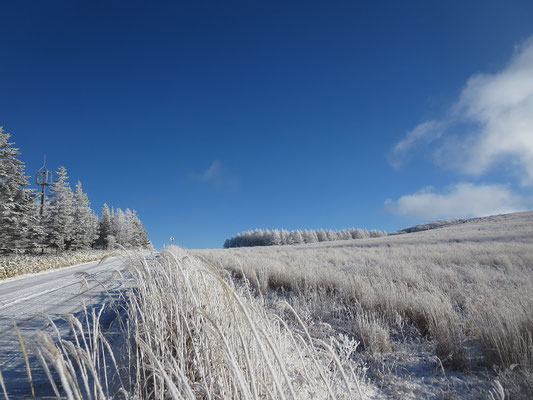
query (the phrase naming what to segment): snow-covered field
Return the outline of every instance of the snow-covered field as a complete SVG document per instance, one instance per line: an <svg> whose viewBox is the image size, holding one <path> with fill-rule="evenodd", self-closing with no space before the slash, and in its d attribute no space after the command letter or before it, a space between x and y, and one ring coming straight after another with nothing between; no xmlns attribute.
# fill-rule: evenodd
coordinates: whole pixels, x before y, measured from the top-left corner
<svg viewBox="0 0 533 400"><path fill-rule="evenodd" d="M533 399L533 211L477 219L428 231L354 241L332 242L291 246L281 246L193 251L216 267L229 270L236 278L247 277L264 297L267 309L281 299L288 301L317 335L346 335L361 342L360 351L353 359L365 362L368 368L367 375L386 397L394 398L487 398L489 391L496 393L500 383L510 398Z"/></svg>

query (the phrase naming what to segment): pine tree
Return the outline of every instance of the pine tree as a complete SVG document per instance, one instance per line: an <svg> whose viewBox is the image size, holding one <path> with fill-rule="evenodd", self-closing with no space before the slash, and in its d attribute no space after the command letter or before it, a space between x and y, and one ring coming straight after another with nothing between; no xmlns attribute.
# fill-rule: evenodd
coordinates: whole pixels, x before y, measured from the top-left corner
<svg viewBox="0 0 533 400"><path fill-rule="evenodd" d="M317 231L317 239L319 242L323 242L328 240L328 237L326 231L323 229L319 229L321 230Z"/></svg>
<svg viewBox="0 0 533 400"><path fill-rule="evenodd" d="M116 243L123 247L127 247L128 234L127 229L126 222L126 218L124 213L121 208L117 208L112 214L112 233L116 240Z"/></svg>
<svg viewBox="0 0 533 400"><path fill-rule="evenodd" d="M137 247L148 248L152 245L147 236L147 233L137 214L135 210L132 210L130 217L130 223L132 227L132 238L131 242L132 246Z"/></svg>
<svg viewBox="0 0 533 400"><path fill-rule="evenodd" d="M303 243L303 240L301 232L298 230L293 230L295 231L291 231L289 235L289 244L298 244Z"/></svg>
<svg viewBox="0 0 533 400"><path fill-rule="evenodd" d="M10 134L4 132L0 126L0 252L10 252L20 250L29 250L37 247L43 235L35 209L35 195L31 189L26 188L28 184L27 178L24 174L24 163L17 158L20 153L18 149L12 147L14 143L9 143Z"/></svg>
<svg viewBox="0 0 533 400"><path fill-rule="evenodd" d="M97 236L97 219L90 207L90 203L87 194L83 192L81 181L78 181L74 194L74 209L73 216L74 226L71 245L71 249L86 249L90 248Z"/></svg>
<svg viewBox="0 0 533 400"><path fill-rule="evenodd" d="M326 232L327 234L327 240L330 241L334 241L338 240L338 237L337 232L330 229Z"/></svg>
<svg viewBox="0 0 533 400"><path fill-rule="evenodd" d="M63 167L59 167L56 173L56 178L50 188L50 205L46 219L45 226L47 233L47 240L48 245L60 251L68 249L72 240L74 231L74 196L68 182L67 170Z"/></svg>
<svg viewBox="0 0 533 400"><path fill-rule="evenodd" d="M306 229L303 233L303 238L305 243L314 243L318 241L317 235L315 231Z"/></svg>
<svg viewBox="0 0 533 400"><path fill-rule="evenodd" d="M108 249L108 237L112 235L111 217L111 213L108 205L104 202L101 213L98 225L98 238L96 242L97 247L104 249Z"/></svg>
<svg viewBox="0 0 533 400"><path fill-rule="evenodd" d="M135 212L128 208L127 208L124 214L125 218L125 232L124 237L126 238L125 243L125 247L129 248L138 247L137 240L137 227L135 224L135 218L136 220Z"/></svg>
<svg viewBox="0 0 533 400"><path fill-rule="evenodd" d="M351 239L351 235L349 231L345 229L338 231L338 236L339 240L347 240Z"/></svg>
<svg viewBox="0 0 533 400"><path fill-rule="evenodd" d="M279 230L278 229L274 229L276 230L271 231L271 237L270 244L273 245L280 245L281 243L281 235Z"/></svg>
<svg viewBox="0 0 533 400"><path fill-rule="evenodd" d="M32 189L22 188L24 189L19 190L15 202L17 205L15 209L16 213L20 216L18 223L18 229L14 236L14 248L26 251L30 251L42 247L42 243L45 237L45 233L40 220L39 209L35 200L36 196Z"/></svg>
<svg viewBox="0 0 533 400"><path fill-rule="evenodd" d="M280 232L280 243L281 245L285 245L289 244L289 233L287 230L283 229Z"/></svg>

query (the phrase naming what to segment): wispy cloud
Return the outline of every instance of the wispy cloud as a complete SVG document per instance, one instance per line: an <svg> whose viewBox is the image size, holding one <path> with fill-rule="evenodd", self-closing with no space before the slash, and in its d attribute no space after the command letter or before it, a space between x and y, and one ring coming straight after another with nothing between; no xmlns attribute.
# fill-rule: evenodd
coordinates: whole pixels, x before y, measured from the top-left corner
<svg viewBox="0 0 533 400"><path fill-rule="evenodd" d="M442 119L426 121L417 126L393 147L389 155L389 160L394 167L400 166L408 153L418 146L430 144L436 163L444 167L451 168L471 176L481 176L497 165L503 165L511 167L518 177L520 183L525 186L533 186L533 37L517 48L515 54L504 68L499 72L490 74L476 74L468 80L459 97L450 109L448 114Z"/></svg>
<svg viewBox="0 0 533 400"><path fill-rule="evenodd" d="M389 161L393 167L398 168L403 164L405 158L415 145L422 143L430 143L440 138L444 131L445 126L445 122L441 121L430 120L420 124L406 134L406 136L395 145L388 156Z"/></svg>
<svg viewBox="0 0 533 400"><path fill-rule="evenodd" d="M441 193L436 193L432 187L425 188L415 193L402 196L397 201L389 200L385 201L385 207L388 212L401 216L429 219L433 219L453 217L478 217L513 212L527 209L533 205L531 200L515 194L505 185L476 185L469 183L457 183Z"/></svg>
<svg viewBox="0 0 533 400"><path fill-rule="evenodd" d="M229 175L226 170L218 160L214 160L211 164L206 170L201 173L195 173L191 174L191 178L198 181L203 182L209 183L218 186L234 186L238 185L238 179L234 177Z"/></svg>

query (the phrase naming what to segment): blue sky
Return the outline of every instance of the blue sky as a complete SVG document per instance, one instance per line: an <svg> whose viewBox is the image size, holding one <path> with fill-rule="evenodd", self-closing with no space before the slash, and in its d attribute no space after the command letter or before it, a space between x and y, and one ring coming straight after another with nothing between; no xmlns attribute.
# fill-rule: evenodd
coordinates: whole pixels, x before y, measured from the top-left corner
<svg viewBox="0 0 533 400"><path fill-rule="evenodd" d="M532 208L533 161L533 3L529 1L498 1L340 2L209 2L30 1L0 3L0 123L20 148L29 174L39 167L45 152L51 167L66 166L73 184L80 178L96 210L105 202L116 207L136 208L157 248L172 236L184 247L220 247L225 239L240 231L255 228L342 228L350 226L392 230L425 220L453 216L471 216Z"/></svg>

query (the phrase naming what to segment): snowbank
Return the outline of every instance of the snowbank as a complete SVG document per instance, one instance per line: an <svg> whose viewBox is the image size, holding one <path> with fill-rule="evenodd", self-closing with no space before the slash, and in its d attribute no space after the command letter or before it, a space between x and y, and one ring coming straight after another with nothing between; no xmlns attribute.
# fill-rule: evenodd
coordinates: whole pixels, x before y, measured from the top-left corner
<svg viewBox="0 0 533 400"><path fill-rule="evenodd" d="M28 273L34 273L46 270L55 269L91 261L99 260L105 256L113 255L119 253L117 251L103 250L82 250L78 251L68 251L57 254L27 255L14 255L0 256L0 280Z"/></svg>

